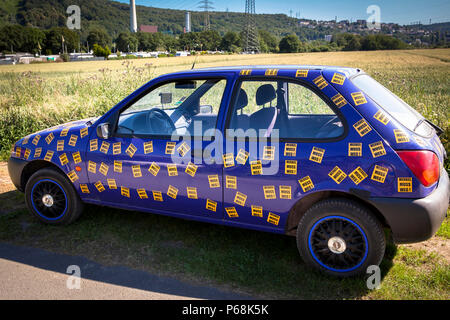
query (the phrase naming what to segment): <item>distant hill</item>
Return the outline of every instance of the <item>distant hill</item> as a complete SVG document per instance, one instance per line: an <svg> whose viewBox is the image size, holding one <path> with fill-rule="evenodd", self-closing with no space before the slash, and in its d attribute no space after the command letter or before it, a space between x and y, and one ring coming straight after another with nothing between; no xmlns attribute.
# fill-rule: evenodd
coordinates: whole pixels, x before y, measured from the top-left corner
<svg viewBox="0 0 450 320"><path fill-rule="evenodd" d="M0 3L0 25L6 23L16 23L26 26L33 26L46 29L56 26L65 26L67 17L66 8L70 5L76 4L81 7L82 23L81 37L85 38L92 27L104 28L114 39L121 32L129 30L129 5L114 1L102 0L3 0ZM310 40L323 39L325 35L341 32L331 26L316 25L314 28L300 27L297 20L284 14L259 14L255 16L258 29L266 30L277 36L283 36L288 34L295 33L303 40ZM138 25L144 24L149 25L157 25L160 32L179 34L183 32L185 11L179 10L163 9L137 5L137 12ZM223 35L226 31L242 31L245 21L245 14L232 12L212 12L210 16L211 28ZM191 11L191 21L192 31L201 31L203 26L203 12ZM438 24L438 28L441 32L450 30L450 23ZM433 24L425 27L432 28Z"/></svg>

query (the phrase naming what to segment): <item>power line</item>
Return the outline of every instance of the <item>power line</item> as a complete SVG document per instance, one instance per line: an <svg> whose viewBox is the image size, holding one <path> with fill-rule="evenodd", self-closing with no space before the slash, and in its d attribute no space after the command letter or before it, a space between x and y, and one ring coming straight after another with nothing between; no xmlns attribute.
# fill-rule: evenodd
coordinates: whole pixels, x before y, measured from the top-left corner
<svg viewBox="0 0 450 320"><path fill-rule="evenodd" d="M204 11L204 30L209 30L210 28L210 19L209 15L210 13L209 11L215 8L212 6L213 2L209 0L201 0L198 4L198 8L203 9Z"/></svg>
<svg viewBox="0 0 450 320"><path fill-rule="evenodd" d="M245 11L245 21L246 21L244 29L244 48L243 48L245 52L259 52L259 44L256 27L255 14L255 0L246 0Z"/></svg>

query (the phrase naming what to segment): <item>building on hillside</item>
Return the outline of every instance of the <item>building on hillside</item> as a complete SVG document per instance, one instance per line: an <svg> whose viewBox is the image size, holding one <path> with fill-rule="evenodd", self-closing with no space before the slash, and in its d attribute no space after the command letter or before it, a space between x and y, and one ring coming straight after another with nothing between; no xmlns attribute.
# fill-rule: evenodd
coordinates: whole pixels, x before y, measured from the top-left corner
<svg viewBox="0 0 450 320"><path fill-rule="evenodd" d="M140 29L138 29L142 32L153 33L157 33L158 31L158 26L150 25L140 25Z"/></svg>

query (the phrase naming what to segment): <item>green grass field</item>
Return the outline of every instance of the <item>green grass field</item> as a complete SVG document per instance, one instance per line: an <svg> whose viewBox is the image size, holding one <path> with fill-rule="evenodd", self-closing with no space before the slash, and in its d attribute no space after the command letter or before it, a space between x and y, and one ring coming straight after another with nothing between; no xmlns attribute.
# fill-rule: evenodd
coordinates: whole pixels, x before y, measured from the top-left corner
<svg viewBox="0 0 450 320"><path fill-rule="evenodd" d="M0 241L42 248L57 252L85 256L100 263L123 265L164 275L175 276L181 280L221 287L267 298L324 299L450 299L450 265L443 255L420 247L388 245L385 258L381 266L383 278L380 290L368 290L364 278L336 279L307 269L297 253L295 238L188 221L162 216L88 206L80 220L67 227L46 226L36 222L24 209L10 209L8 213L0 215ZM32 132L71 120L102 114L138 87L157 75L190 68L194 57L182 57L125 61L87 62L6 66L0 66L0 152L4 160L14 140ZM320 64L359 67L367 72L431 120L443 128L446 132L442 139L447 151L449 146L450 49L425 50L364 52L340 52L249 56L243 55L221 56L202 56L197 58L196 67L250 64ZM23 195L15 191L8 191L0 194L0 207L6 208L13 203L24 203ZM450 238L448 217L433 240L440 246L448 244Z"/></svg>

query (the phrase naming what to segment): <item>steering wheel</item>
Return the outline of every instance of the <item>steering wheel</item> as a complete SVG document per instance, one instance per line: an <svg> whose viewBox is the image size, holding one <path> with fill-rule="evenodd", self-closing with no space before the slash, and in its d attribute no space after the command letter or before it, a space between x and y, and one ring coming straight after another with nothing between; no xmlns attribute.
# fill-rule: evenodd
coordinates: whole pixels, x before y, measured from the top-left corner
<svg viewBox="0 0 450 320"><path fill-rule="evenodd" d="M165 134L170 135L176 130L175 126L173 122L170 118L163 110L159 109L150 109L147 115L147 124L150 132L160 134Z"/></svg>

